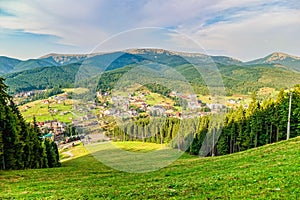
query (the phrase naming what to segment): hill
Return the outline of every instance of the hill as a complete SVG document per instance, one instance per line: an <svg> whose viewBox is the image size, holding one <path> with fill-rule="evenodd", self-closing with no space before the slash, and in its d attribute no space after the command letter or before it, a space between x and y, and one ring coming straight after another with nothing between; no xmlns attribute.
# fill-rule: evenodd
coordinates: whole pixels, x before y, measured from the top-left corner
<svg viewBox="0 0 300 200"><path fill-rule="evenodd" d="M39 89L44 89L48 87L53 87L59 85L63 87L72 87L74 83L75 76L81 64L73 64L69 65L52 67L42 67L9 74L5 76L5 82L9 87L9 92L13 93L17 93L23 91L27 91Z"/></svg>
<svg viewBox="0 0 300 200"><path fill-rule="evenodd" d="M16 59L3 56L0 56L0 75L5 74L6 74L12 71L14 67L15 66L22 61L19 61L21 60Z"/></svg>
<svg viewBox="0 0 300 200"><path fill-rule="evenodd" d="M264 87L273 88L279 91L282 87L286 89L292 87L296 84L300 84L300 73L283 68L272 65L268 65L266 64L262 65L240 66L235 66L237 65L229 66L220 64L216 64L221 75L222 79L227 95L230 96L233 94L249 94L250 92L257 91L261 88L266 88ZM174 65L174 69L182 75L193 87L196 93L205 95L209 93L208 92L205 80L196 68L190 64L182 64L178 65ZM121 68L103 73L99 82L98 89L105 90L109 90L113 88L115 83L125 74L132 69L134 65ZM142 72L145 73L139 76L144 78L151 77L154 73L149 72L147 77L146 70ZM155 68L155 73L164 73L164 68L159 68ZM179 87L181 83L178 82L176 86ZM171 81L176 81L178 78L174 78L175 79Z"/></svg>
<svg viewBox="0 0 300 200"><path fill-rule="evenodd" d="M97 198L112 199L224 199L299 199L300 195L299 178L300 137L272 144L238 153L225 156L211 158L202 158L191 156L185 154L179 159L169 166L153 172L142 174L119 172L104 165L98 161L81 145L66 150L71 157L64 162L60 168L1 172L0 180L1 198L28 199L40 198L55 199L93 199ZM153 146L143 147L142 143L115 143L121 148L131 151L145 152L158 148Z"/></svg>
<svg viewBox="0 0 300 200"><path fill-rule="evenodd" d="M69 65L67 64L77 63L81 61L88 56L86 55L75 55L55 54L50 54L42 57L41 58L24 60L24 61L16 59L3 56L0 56L0 75L2 74L6 74L11 73L34 69L42 67L56 66Z"/></svg>

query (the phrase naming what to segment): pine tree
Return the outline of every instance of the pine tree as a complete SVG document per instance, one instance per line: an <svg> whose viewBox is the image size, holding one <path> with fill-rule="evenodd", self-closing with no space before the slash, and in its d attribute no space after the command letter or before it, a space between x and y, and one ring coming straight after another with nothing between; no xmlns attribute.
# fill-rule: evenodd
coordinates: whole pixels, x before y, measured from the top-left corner
<svg viewBox="0 0 300 200"><path fill-rule="evenodd" d="M0 169L14 169L35 168L48 167L49 163L48 158L50 159L51 167L59 166L59 156L56 144L53 144L50 140L48 146L43 144L42 139L39 138L41 135L34 118L33 128L28 124L26 124L22 116L17 107L14 103L11 97L6 93L7 86L3 83L4 79L0 77L0 157L1 155L0 164ZM47 152L46 146L49 148Z"/></svg>

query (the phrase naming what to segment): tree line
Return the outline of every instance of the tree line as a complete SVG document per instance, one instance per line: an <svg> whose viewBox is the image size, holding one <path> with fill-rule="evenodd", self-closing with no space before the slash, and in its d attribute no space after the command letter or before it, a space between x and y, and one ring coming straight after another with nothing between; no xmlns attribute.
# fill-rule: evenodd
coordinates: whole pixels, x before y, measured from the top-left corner
<svg viewBox="0 0 300 200"><path fill-rule="evenodd" d="M238 152L268 144L286 139L287 133L288 110L289 104L289 92L292 92L292 108L290 124L290 137L295 137L300 135L300 86L296 85L291 91L286 92L282 89L279 93L277 99L268 99L258 100L254 92L251 102L246 109L242 106L234 110L230 110L222 119L222 123L217 124L212 126L214 116L210 115L201 117L192 117L184 119L172 118L150 118L150 116L141 116L137 117L132 120L125 119L120 126L115 126L106 133L115 140L130 141L139 140L137 141L160 143L168 143L174 148L179 148L195 155L202 154L209 155L223 155ZM203 144L208 146L203 148Z"/></svg>
<svg viewBox="0 0 300 200"><path fill-rule="evenodd" d="M39 91L32 96L26 98L22 100L19 104L19 105L26 104L26 103L38 100L44 99L48 99L48 98L53 96L56 95L64 93L64 92L61 88L60 86L55 86L54 88L48 89L45 91Z"/></svg>
<svg viewBox="0 0 300 200"><path fill-rule="evenodd" d="M295 137L300 135L300 86L296 85L290 92L286 92L282 89L279 93L276 100L270 99L266 99L259 101L254 93L252 97L252 101L247 109L240 107L236 110L229 113L228 114L225 119L221 135L217 145L213 151L214 151L221 155L237 152L275 142L286 139L287 137L287 128L289 105L289 93L292 93L292 102L291 106L292 108L290 126L291 133L290 137Z"/></svg>
<svg viewBox="0 0 300 200"><path fill-rule="evenodd" d="M4 83L4 79L0 77L0 169L18 169L41 168L55 167L60 165L59 161L59 157L57 145L52 141L48 139L43 139L42 134L36 124L35 120L34 118L33 124L26 123L17 107L13 101L12 97L7 93L7 87Z"/></svg>

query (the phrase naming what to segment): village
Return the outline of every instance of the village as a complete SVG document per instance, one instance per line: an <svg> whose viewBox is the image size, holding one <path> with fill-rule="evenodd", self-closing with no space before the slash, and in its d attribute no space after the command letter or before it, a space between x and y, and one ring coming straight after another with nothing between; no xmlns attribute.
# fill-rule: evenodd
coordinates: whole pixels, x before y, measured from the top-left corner
<svg viewBox="0 0 300 200"><path fill-rule="evenodd" d="M100 102L104 102L99 107L100 118L107 115L122 117L136 117L142 113L152 116L174 117L177 118L186 118L198 116L198 117L210 114L211 113L216 113L226 109L225 105L218 103L217 104L211 103L211 104L202 102L195 94L183 94L173 91L166 97L162 97L162 95L154 94L147 91L137 91L137 92L126 94L128 95L122 95L110 97L110 93L103 93L97 92L97 96ZM173 101L177 98L177 102ZM154 98L158 95L157 99ZM238 104L235 101L234 104Z"/></svg>
<svg viewBox="0 0 300 200"><path fill-rule="evenodd" d="M240 105L240 99L228 99L226 105L219 103L206 103L207 100L200 99L196 94L184 94L172 91L166 96L165 96L145 90L118 95L113 95L108 92L96 92L97 102L89 101L81 103L79 99L75 99L67 92L44 99L38 101L40 106L40 113L45 113L44 116L39 118L39 114L36 115L37 121L37 125L44 137L48 137L57 142L62 143L79 139L88 133L108 130L115 119L116 118L131 119L143 115L151 117L169 117L181 119L186 118L199 117L226 110L232 107L236 107ZM22 106L21 109L25 114L30 112L32 106L30 103ZM33 95L35 91L17 94L18 98L23 95Z"/></svg>

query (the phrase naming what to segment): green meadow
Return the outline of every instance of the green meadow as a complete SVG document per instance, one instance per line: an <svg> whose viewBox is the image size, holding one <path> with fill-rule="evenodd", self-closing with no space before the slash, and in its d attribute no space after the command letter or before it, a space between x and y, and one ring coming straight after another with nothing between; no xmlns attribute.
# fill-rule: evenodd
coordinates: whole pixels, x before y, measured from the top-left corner
<svg viewBox="0 0 300 200"><path fill-rule="evenodd" d="M36 169L12 171L1 171L0 194L0 199L300 199L300 136L288 141L284 141L226 156L203 158L184 154L172 164L159 170L147 173L129 173L115 170L101 163L80 143L75 146L65 149L60 152L63 159L62 166L58 168L46 169ZM118 142L113 144L119 148L133 152L144 153L162 149L161 145L135 142Z"/></svg>
<svg viewBox="0 0 300 200"><path fill-rule="evenodd" d="M31 102L21 106L19 106L19 108L25 120L32 123L34 115L36 118L36 120L40 122L50 120L55 120L53 119L63 122L68 123L72 122L72 119L76 118L76 113L74 113L74 109L73 106L77 104L79 100L68 99L60 101L55 100L53 96L47 99L38 100ZM72 93L78 95L83 94L88 91L86 88L66 88L62 90L67 93L72 97ZM62 96L62 94L58 95L56 96Z"/></svg>

